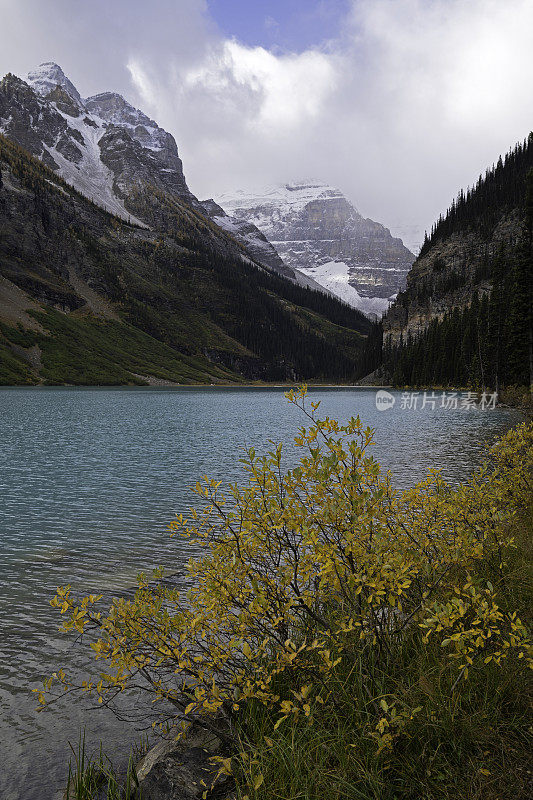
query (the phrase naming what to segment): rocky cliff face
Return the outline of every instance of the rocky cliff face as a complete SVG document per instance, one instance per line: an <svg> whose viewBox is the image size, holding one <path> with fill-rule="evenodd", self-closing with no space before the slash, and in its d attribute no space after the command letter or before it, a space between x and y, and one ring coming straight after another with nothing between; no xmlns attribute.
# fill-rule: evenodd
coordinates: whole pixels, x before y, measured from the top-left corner
<svg viewBox="0 0 533 800"><path fill-rule="evenodd" d="M397 385L493 388L497 393L501 387L533 384L532 284L533 266L533 132L514 146L466 190L461 190L446 212L441 214L424 241L420 253L408 275L407 284L383 320L383 347L367 347L365 367L376 367L382 364L381 376Z"/></svg>
<svg viewBox="0 0 533 800"><path fill-rule="evenodd" d="M100 142L107 132L105 121L89 113L76 90L56 65L44 65L33 74L35 82L34 87L9 73L0 83L0 132L38 158L87 197L124 220L130 216L122 198L115 190L116 176L102 159ZM54 80L58 81L53 89L49 88Z"/></svg>
<svg viewBox="0 0 533 800"><path fill-rule="evenodd" d="M71 128L66 120L53 104L46 103L33 91L29 85L9 72L0 83L0 131L28 151L40 158L46 165L55 170L60 170L58 162L52 157L51 150L55 150L63 158L68 159L74 168L83 159L80 147L83 141L81 134Z"/></svg>
<svg viewBox="0 0 533 800"><path fill-rule="evenodd" d="M222 211L200 203L188 188L174 137L117 93L106 92L84 99L59 66L48 61L30 73L26 82L9 73L0 83L0 132L38 158L84 195L113 214L136 223L168 227L174 216L201 214L213 219L209 235L211 239L221 236L224 250L233 242L235 253L304 285L312 282L288 268L261 232L247 220L235 220Z"/></svg>
<svg viewBox="0 0 533 800"><path fill-rule="evenodd" d="M119 94L107 92L88 98L85 102L86 108L95 120L102 121L105 132L99 140L101 159L114 175L114 186L117 193L126 198L134 185L149 184L191 203L196 201L188 187L184 176L182 163L174 137L162 129L143 113L132 106Z"/></svg>
<svg viewBox="0 0 533 800"><path fill-rule="evenodd" d="M67 134L81 145L75 159L65 157L79 169L77 175L68 164L60 163L57 168L61 175L80 190L88 189L87 195L96 202L101 202L97 185L92 189L82 182L99 172L104 174L109 185L109 172L112 178L111 190L119 198L126 201L134 186L148 184L190 201L194 199L186 184L182 164L174 138L117 93L107 92L83 100L80 94L58 65L50 62L44 64L28 75L28 83L49 110L60 114L67 126ZM29 125L38 133L45 133L39 125L39 121L32 118ZM6 127L5 134L10 136L11 130Z"/></svg>
<svg viewBox="0 0 533 800"><path fill-rule="evenodd" d="M521 267L517 264L524 259L526 217L532 213L533 193L531 178L533 167L533 134L518 144L480 177L474 186L460 192L445 214L441 215L423 244L420 253L408 275L406 290L400 294L383 321L384 342L392 345L417 339L435 319L437 324L448 311L466 309L477 295L479 300L492 289L496 278L498 296L505 289L506 293L519 291ZM516 297L505 296L506 307L500 310L505 317Z"/></svg>
<svg viewBox="0 0 533 800"><path fill-rule="evenodd" d="M272 243L287 265L304 273L352 305L368 313L380 314L388 308L390 301L404 285L407 273L414 259L413 254L383 226L371 220L363 218L348 200L337 190L319 182L304 182L269 188L260 193L238 192L219 196L216 200L226 211L257 226Z"/></svg>
<svg viewBox="0 0 533 800"><path fill-rule="evenodd" d="M476 231L459 231L436 243L429 252L417 259L407 277L406 291L401 294L383 319L384 339L396 344L402 339L406 341L410 334L414 339L435 319L441 320L447 312L454 308L463 308L470 303L475 292L482 295L491 290L491 265L499 252L510 253L516 249L522 230L522 218L518 210L514 209L503 216L487 237Z"/></svg>
<svg viewBox="0 0 533 800"><path fill-rule="evenodd" d="M81 96L76 88L73 84L66 76L60 66L53 62L44 62L35 69L28 73L28 82L40 96L47 97L59 87L81 111L84 106Z"/></svg>
<svg viewBox="0 0 533 800"><path fill-rule="evenodd" d="M200 203L203 212L220 227L243 244L255 260L293 280L296 274L292 269L286 266L274 247L257 227L246 220L229 215L211 198Z"/></svg>
<svg viewBox="0 0 533 800"><path fill-rule="evenodd" d="M264 197L239 195L220 204L212 200L199 202L187 185L178 148L173 136L115 92L105 92L85 99L56 63L46 62L29 74L26 82L10 74L0 82L0 131L39 159L88 198L115 215L138 224L167 229L175 216L201 214L212 220L211 239L218 234L236 246L234 252L303 286L330 293L368 314L381 314L402 285L412 254L382 226L362 217L338 191L317 183L291 185L267 192Z"/></svg>
<svg viewBox="0 0 533 800"><path fill-rule="evenodd" d="M212 199L200 202L201 209L222 229L244 246L255 261L285 277L301 286L317 291L323 292L336 296L335 292L317 282L302 271L293 268L284 262L278 252L257 226L245 219L229 215Z"/></svg>

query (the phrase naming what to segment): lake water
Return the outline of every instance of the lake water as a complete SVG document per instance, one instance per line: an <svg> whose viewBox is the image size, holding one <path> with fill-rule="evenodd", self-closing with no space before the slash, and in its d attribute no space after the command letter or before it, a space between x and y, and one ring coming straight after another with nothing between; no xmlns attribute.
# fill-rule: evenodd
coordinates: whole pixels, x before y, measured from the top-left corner
<svg viewBox="0 0 533 800"><path fill-rule="evenodd" d="M85 658L71 640L58 632L58 613L48 605L57 585L69 583L82 592L117 593L133 585L137 572L162 564L177 574L191 554L179 539L170 539L166 526L175 514L187 510L194 499L189 487L204 473L225 481L240 477L239 454L243 446L254 446L258 452L267 450L269 439L290 443L298 425L305 423L298 411L287 404L281 389L171 388L82 388L0 388L0 645L0 800L52 800L64 786L69 742L76 744L81 726L85 726L88 750L97 749L102 739L107 752L123 758L140 735L131 723L120 722L107 710L84 712L80 696L37 715L31 690L59 666L81 668ZM364 423L377 427L374 456L391 471L398 486L412 485L430 467L441 467L446 477L455 481L465 478L481 460L483 447L520 419L516 412L506 409L476 411L433 409L403 410L399 392L392 410L376 411L374 389L311 389L312 399L322 400L321 412L343 421L359 413Z"/></svg>

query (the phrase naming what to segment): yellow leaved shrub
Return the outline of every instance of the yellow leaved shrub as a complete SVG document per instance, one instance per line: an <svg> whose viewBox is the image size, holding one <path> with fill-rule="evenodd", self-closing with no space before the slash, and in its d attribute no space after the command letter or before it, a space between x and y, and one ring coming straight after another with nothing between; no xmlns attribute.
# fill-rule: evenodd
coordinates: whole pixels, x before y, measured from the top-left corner
<svg viewBox="0 0 533 800"><path fill-rule="evenodd" d="M533 427L523 424L509 432L490 453L487 463L460 487L449 486L435 470L410 490L398 492L371 455L373 432L354 417L346 425L318 416L318 403L309 403L306 386L286 395L307 417L295 440L302 453L296 468L284 470L281 444L262 457L248 450L245 461L247 482L227 488L207 477L195 486L201 508L171 522L171 532L202 552L190 561L185 589L181 591L156 577L141 577L134 598L115 599L107 610L97 610L101 597L75 598L69 587L59 589L52 602L65 617L64 629L89 637L96 657L106 668L95 680L73 685L62 670L45 683L49 694L56 686L96 693L100 702L110 703L117 693L131 686L144 686L154 697L173 705L177 727L192 716L221 721L229 728L244 704L254 700L276 711L276 727L293 714L313 719L314 709L335 699L328 690L328 676L341 665L352 664L364 674L369 698L373 703L371 675L381 666L392 662L406 632L416 631L429 646L437 639L455 673L451 691L472 671L512 656L525 665L532 663L529 634L515 612L498 607L497 582L504 579L506 554L514 541L502 534L506 523L531 493ZM377 700L371 727L379 750L390 746L396 734L420 709L401 708ZM492 570L494 583L472 578L473 568L482 559Z"/></svg>

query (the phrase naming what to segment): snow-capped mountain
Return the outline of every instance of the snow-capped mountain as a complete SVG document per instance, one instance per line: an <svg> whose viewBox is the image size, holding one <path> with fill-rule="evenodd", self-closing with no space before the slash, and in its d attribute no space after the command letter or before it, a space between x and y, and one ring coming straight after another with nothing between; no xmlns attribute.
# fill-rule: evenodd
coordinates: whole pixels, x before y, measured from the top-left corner
<svg viewBox="0 0 533 800"><path fill-rule="evenodd" d="M415 257L399 239L393 237L387 228L361 215L339 190L318 181L306 181L270 187L258 193L241 191L221 195L215 200L227 213L256 225L274 246L286 265L304 273L351 305L369 314L382 315L405 282L405 277Z"/></svg>
<svg viewBox="0 0 533 800"><path fill-rule="evenodd" d="M133 215L125 206L123 193L117 188L115 172L106 164L105 142L108 131L105 121L88 112L79 94L57 65L47 63L29 75L28 84L10 73L0 83L0 132L40 159L82 193L107 210L126 220ZM56 81L55 89L49 88Z"/></svg>
<svg viewBox="0 0 533 800"><path fill-rule="evenodd" d="M102 204L119 201L119 208L135 186L148 182L157 188L187 199L192 198L184 177L182 164L174 138L117 93L107 92L84 99L56 63L48 62L28 74L28 83L47 107L61 115L67 126L65 133L71 140L68 150L55 143L49 145L45 142L44 147L60 174L96 202ZM39 132L41 116L29 123ZM4 132L10 136L9 125Z"/></svg>
<svg viewBox="0 0 533 800"><path fill-rule="evenodd" d="M53 62L45 62L28 74L28 82L41 96L45 97L55 90L60 87L79 108L83 110L83 101L77 89L65 75L60 67Z"/></svg>
<svg viewBox="0 0 533 800"><path fill-rule="evenodd" d="M278 252L259 229L259 228L247 220L228 215L212 198L200 203L204 211L216 224L239 242L244 245L255 261L277 272L292 281L302 286L318 291L326 291L332 295L337 293L303 272L292 268L283 261ZM352 305L349 301L345 300L348 304Z"/></svg>
<svg viewBox="0 0 533 800"><path fill-rule="evenodd" d="M225 238L226 246L232 246L255 263L276 271L293 281L319 288L313 281L285 265L275 249L252 223L229 216L211 201L200 203L188 188L174 137L117 93L106 92L84 99L59 65L48 61L29 73L26 82L9 73L0 83L0 132L40 159L84 195L121 218L142 224L151 224L160 206L164 206L161 197L153 197L150 203L139 201L139 193L146 187L194 213L208 216L219 228L211 228Z"/></svg>
<svg viewBox="0 0 533 800"><path fill-rule="evenodd" d="M9 73L0 83L0 131L34 155L91 200L125 220L154 227L169 225L176 214L187 214L192 225L195 213L212 220L210 237L223 238L223 248L232 248L258 265L274 271L299 284L335 294L349 304L369 314L382 314L402 284L413 257L398 239L393 239L386 228L362 217L338 190L314 181L271 188L260 194L239 193L201 202L189 190L174 137L117 93L105 92L85 99L57 64L47 61L29 74L26 82Z"/></svg>
<svg viewBox="0 0 533 800"><path fill-rule="evenodd" d="M259 229L248 221L228 215L212 198L201 202L202 209L216 224L230 235L245 245L248 252L259 262L290 278L294 278L294 271L286 266L276 250Z"/></svg>

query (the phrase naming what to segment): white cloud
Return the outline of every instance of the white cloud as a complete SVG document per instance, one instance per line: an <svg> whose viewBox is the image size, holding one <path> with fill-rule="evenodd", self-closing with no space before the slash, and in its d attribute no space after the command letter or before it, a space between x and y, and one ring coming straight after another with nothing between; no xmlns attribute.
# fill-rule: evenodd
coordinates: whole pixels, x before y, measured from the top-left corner
<svg viewBox="0 0 533 800"><path fill-rule="evenodd" d="M528 133L533 118L530 91L533 63L528 33L533 29L533 4L527 0L363 0L355 1L342 38L321 51L316 49L297 54L280 54L232 41L215 41L194 66L179 64L172 84L163 89L154 82L142 97L168 126L176 128L192 188L202 196L237 186L315 175L341 186L363 212L390 225L416 225L423 231L443 211L460 187L471 182L506 149Z"/></svg>
<svg viewBox="0 0 533 800"><path fill-rule="evenodd" d="M191 189L202 198L229 188L315 176L341 186L363 213L389 225L413 223L424 229L443 211L460 187L472 182L496 157L529 132L533 119L533 102L531 98L533 7L531 0L354 0L340 39L301 53L281 53L225 39L210 21L205 0L152 0L149 7L140 0L95 0L90 6L74 0L0 0L4 25L0 35L0 67L16 71L50 59L60 62L85 94L109 88L123 92L176 136ZM75 4L78 13L68 17Z"/></svg>
<svg viewBox="0 0 533 800"><path fill-rule="evenodd" d="M294 129L318 118L323 106L324 98L334 90L336 79L335 70L329 58L322 53L315 51L308 51L298 55L276 56L261 47L247 48L234 41L224 43L223 54L223 64L229 66L238 83L249 86L262 93L262 101L258 117L252 120L252 128L257 128L263 125L268 125L272 132L290 128Z"/></svg>
<svg viewBox="0 0 533 800"><path fill-rule="evenodd" d="M319 51L307 51L298 55L275 55L262 47L247 47L231 39L209 50L203 62L190 68L180 70L175 91L182 101L194 103L197 97L216 106L235 106L235 110L242 115L244 126L253 134L261 130L271 136L291 129L296 132L310 121L319 119L325 98L334 91L336 80L335 69L329 57ZM133 58L128 65L135 86L145 103L159 105L157 82L149 80L141 64Z"/></svg>

